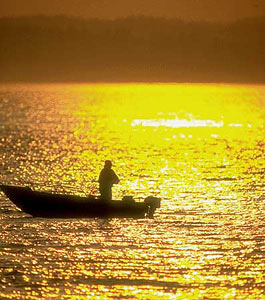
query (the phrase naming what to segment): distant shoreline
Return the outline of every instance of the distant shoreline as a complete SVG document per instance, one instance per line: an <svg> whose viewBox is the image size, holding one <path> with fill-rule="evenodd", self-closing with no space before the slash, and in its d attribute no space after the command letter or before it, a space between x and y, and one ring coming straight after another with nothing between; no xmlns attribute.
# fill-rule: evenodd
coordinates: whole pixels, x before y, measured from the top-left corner
<svg viewBox="0 0 265 300"><path fill-rule="evenodd" d="M114 81L100 80L81 81L68 80L70 81L56 80L58 81L52 80L33 81L19 80L0 80L0 85L11 84L67 84L103 84L107 84L114 84L112 85L119 84L174 84L187 84L198 85L202 84L203 85L205 84L214 85L261 85L261 86L265 85L265 80L263 81L229 81L231 82L225 81L204 81L206 82L198 81L176 81L150 80L141 80L143 81L137 80L112 80Z"/></svg>
<svg viewBox="0 0 265 300"><path fill-rule="evenodd" d="M49 17L45 16L20 17L0 18L0 60L1 64L0 73L0 81L5 82L121 82L192 82L261 83L265 82L264 72L265 68L265 41L264 37L265 27L265 17L243 19L230 23L186 22L176 19L171 19L139 16L111 20L89 19L60 16Z"/></svg>

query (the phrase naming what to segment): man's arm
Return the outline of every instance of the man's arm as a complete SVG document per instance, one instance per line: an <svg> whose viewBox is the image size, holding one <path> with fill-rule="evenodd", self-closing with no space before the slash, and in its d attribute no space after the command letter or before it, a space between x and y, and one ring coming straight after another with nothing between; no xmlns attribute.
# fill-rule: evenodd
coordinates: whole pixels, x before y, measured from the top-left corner
<svg viewBox="0 0 265 300"><path fill-rule="evenodd" d="M114 184L118 184L120 180L119 179L115 172L112 170L113 171L112 176L113 185Z"/></svg>

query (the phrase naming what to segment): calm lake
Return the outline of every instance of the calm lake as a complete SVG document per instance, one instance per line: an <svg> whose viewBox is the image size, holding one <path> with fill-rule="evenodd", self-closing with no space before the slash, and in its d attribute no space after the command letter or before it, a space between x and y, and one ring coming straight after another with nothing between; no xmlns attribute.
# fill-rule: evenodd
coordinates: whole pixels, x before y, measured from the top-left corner
<svg viewBox="0 0 265 300"><path fill-rule="evenodd" d="M132 195L137 202L149 195L162 197L161 208L156 211L154 219L49 219L33 218L17 209L0 191L0 299L25 300L46 299L202 299L264 299L265 277L265 155L265 86L254 85L172 84L3 84L0 87L0 183L27 186L38 191L48 191L79 195L98 194L98 175L106 159L112 160L113 168L120 178L120 184L113 187L113 199L120 199L125 195Z"/></svg>

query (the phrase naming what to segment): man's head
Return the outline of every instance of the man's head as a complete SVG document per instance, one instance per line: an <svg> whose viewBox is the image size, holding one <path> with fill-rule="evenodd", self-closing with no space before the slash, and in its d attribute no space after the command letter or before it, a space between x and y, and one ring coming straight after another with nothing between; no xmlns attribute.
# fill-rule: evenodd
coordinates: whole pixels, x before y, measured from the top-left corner
<svg viewBox="0 0 265 300"><path fill-rule="evenodd" d="M110 160L106 160L105 163L105 167L107 168L111 168L112 166L112 162Z"/></svg>

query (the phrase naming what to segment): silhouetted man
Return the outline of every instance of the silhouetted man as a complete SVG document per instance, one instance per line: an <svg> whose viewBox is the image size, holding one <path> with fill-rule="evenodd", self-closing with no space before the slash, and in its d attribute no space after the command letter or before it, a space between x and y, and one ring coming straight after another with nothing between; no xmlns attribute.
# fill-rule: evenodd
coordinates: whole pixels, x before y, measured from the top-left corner
<svg viewBox="0 0 265 300"><path fill-rule="evenodd" d="M115 172L112 169L112 164L110 160L106 160L105 163L104 168L101 170L98 181L99 181L99 189L101 197L101 199L106 200L111 200L112 198L112 191L111 191L113 184L115 184L119 183L119 179Z"/></svg>

